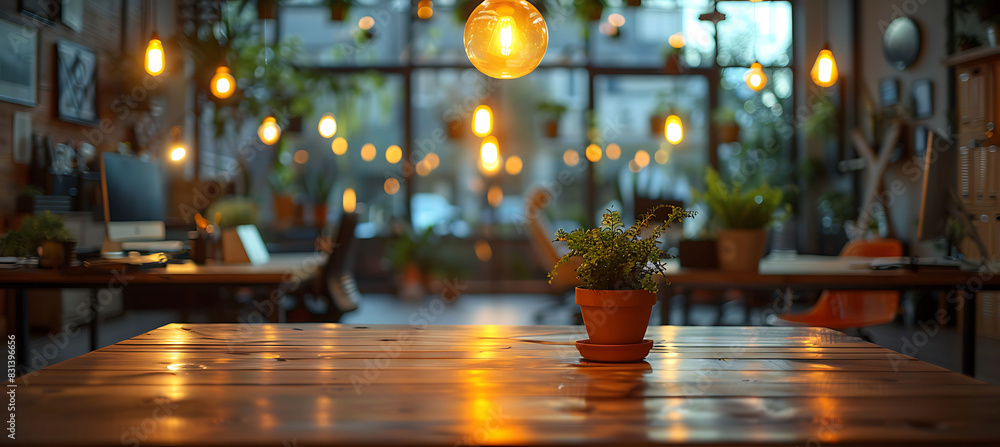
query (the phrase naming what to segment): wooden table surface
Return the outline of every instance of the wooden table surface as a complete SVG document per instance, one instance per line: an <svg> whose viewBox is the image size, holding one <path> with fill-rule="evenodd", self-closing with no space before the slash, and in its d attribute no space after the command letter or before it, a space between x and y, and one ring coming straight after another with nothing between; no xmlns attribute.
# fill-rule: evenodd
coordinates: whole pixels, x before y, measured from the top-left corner
<svg viewBox="0 0 1000 447"><path fill-rule="evenodd" d="M898 444L999 445L1000 388L829 330L813 328L733 327L651 327L646 335L656 343L645 363L605 364L582 361L572 343L582 337L582 326L414 326L310 324L172 324L21 378L16 389L18 442L43 445L265 445L269 446L362 445L452 446L461 445L639 445L684 444L717 445L770 444L797 446L842 443L852 445Z"/></svg>

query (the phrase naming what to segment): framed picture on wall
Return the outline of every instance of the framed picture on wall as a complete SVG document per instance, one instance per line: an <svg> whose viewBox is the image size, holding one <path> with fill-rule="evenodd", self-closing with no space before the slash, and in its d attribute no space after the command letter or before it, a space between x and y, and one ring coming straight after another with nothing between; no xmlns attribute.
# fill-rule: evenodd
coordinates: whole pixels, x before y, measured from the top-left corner
<svg viewBox="0 0 1000 447"><path fill-rule="evenodd" d="M912 92L914 104L914 116L918 119L925 119L930 118L933 114L933 108L932 81L929 79L923 79L912 82Z"/></svg>
<svg viewBox="0 0 1000 447"><path fill-rule="evenodd" d="M61 3L59 0L19 0L20 13L22 14L50 25L54 24L56 19L60 17Z"/></svg>
<svg viewBox="0 0 1000 447"><path fill-rule="evenodd" d="M881 80L879 84L879 95L880 103L883 108L894 106L899 103L899 86L898 81L894 78L887 78Z"/></svg>
<svg viewBox="0 0 1000 447"><path fill-rule="evenodd" d="M96 77L97 57L95 52L88 48L75 43L63 40L58 42L56 50L57 63L58 105L58 117L62 120L79 124L94 125L98 124L97 107L97 81Z"/></svg>
<svg viewBox="0 0 1000 447"><path fill-rule="evenodd" d="M36 30L0 20L0 100L24 105L33 106L37 105L38 38Z"/></svg>

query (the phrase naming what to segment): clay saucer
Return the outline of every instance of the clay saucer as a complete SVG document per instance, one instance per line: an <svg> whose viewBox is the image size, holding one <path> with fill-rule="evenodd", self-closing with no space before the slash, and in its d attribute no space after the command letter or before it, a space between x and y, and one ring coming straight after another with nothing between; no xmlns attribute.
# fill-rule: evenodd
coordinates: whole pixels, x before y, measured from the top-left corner
<svg viewBox="0 0 1000 447"><path fill-rule="evenodd" d="M653 346L654 341L650 339L644 339L641 343L617 345L604 345L591 343L589 339L576 341L576 347L585 360L600 362L634 362L639 361L645 358Z"/></svg>

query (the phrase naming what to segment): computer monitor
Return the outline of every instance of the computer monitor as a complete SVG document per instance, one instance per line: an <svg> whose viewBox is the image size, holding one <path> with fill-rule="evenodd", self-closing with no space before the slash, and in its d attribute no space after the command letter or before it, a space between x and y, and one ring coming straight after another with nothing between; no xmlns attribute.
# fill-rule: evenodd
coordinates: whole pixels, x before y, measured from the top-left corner
<svg viewBox="0 0 1000 447"><path fill-rule="evenodd" d="M926 148L922 162L923 177L920 206L920 212L917 232L918 240L922 241L945 236L950 204L949 190L954 188L956 181L956 155L951 141L933 132L928 132L926 139Z"/></svg>
<svg viewBox="0 0 1000 447"><path fill-rule="evenodd" d="M165 187L160 169L157 165L128 155L106 152L102 157L100 173L104 207L104 212L108 239L113 242L144 241L159 241L165 239Z"/></svg>

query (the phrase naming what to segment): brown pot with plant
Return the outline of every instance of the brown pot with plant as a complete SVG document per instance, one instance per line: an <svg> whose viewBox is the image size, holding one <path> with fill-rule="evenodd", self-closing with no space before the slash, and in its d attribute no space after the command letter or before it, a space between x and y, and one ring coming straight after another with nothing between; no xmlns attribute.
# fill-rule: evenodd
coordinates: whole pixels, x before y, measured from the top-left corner
<svg viewBox="0 0 1000 447"><path fill-rule="evenodd" d="M728 186L714 169L709 168L706 177L706 190L703 194L693 193L696 199L704 201L711 212L713 221L722 228L716 234L718 264L723 271L757 271L759 262L763 254L766 241L766 229L773 221L775 212L782 202L782 191L764 184L754 189L744 192L740 186Z"/></svg>
<svg viewBox="0 0 1000 447"><path fill-rule="evenodd" d="M0 256L7 256L23 258L38 257L38 266L44 268L60 268L70 266L75 257L75 249L76 243L73 239L72 234L66 229L62 219L46 211L42 214L27 217L23 221L20 229L8 231L6 235L0 239Z"/></svg>
<svg viewBox="0 0 1000 447"><path fill-rule="evenodd" d="M659 248L659 239L665 229L673 222L679 222L694 214L676 206L672 208L665 222L652 228L644 238L641 234L643 229L649 228L655 212L667 205L662 205L649 211L631 227L624 226L619 211L610 211L604 215L600 228L580 229L569 232L559 229L554 240L567 243L570 251L558 261L549 275L551 281L560 267L578 257L581 265L575 270L582 284L576 290L576 303L580 305L584 322L589 339L578 342L577 347L586 359L601 361L637 361L645 357L652 345L652 341L643 339L657 292L656 276L664 274L664 268L660 260L667 255Z"/></svg>
<svg viewBox="0 0 1000 447"><path fill-rule="evenodd" d="M566 105L551 101L544 101L537 104L537 109L543 119L544 124L544 133L549 138L557 138L559 134L559 124L567 109Z"/></svg>

